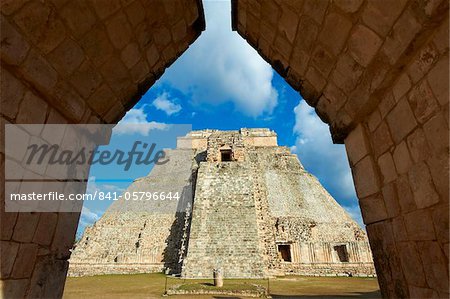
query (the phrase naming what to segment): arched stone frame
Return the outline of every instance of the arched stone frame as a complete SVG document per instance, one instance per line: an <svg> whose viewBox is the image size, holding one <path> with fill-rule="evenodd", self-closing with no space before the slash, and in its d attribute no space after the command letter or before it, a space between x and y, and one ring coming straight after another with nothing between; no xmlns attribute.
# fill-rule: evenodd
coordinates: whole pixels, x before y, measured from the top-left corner
<svg viewBox="0 0 450 299"><path fill-rule="evenodd" d="M376 1L261 1L233 1L233 26L314 107L321 119L330 124L334 142L345 142L378 273L383 296L413 296L445 295L448 288L448 4L445 0L426 3L410 1L391 1L379 8ZM32 1L3 1L1 8L2 132L4 123L116 123L124 114L204 29L204 18L200 2L194 0L145 2L140 0L76 1L55 0L46 2ZM61 297L67 268L68 250L72 245L79 215L75 213L30 214L4 213L2 197L2 284L4 295L24 295L35 297ZM294 44L300 30L306 33L300 46ZM39 230L41 226L52 227L47 231ZM4 155L2 146L1 160L3 169Z"/></svg>
<svg viewBox="0 0 450 299"><path fill-rule="evenodd" d="M98 124L116 124L165 71L197 38L206 27L201 0L152 1L130 0L96 0L16 1L2 1L1 8L1 120L2 144L1 149L2 187L5 181L4 172L5 153L4 140L4 125L9 123L50 124L77 124L81 123ZM5 195L2 190L1 203L1 262L2 298L58 298L62 296L70 253L74 240L80 213L4 213Z"/></svg>
<svg viewBox="0 0 450 299"><path fill-rule="evenodd" d="M331 135L335 143L345 143L359 201L371 246L383 297L410 297L419 298L433 296L448 297L448 219L449 215L448 144L448 1L340 1L270 1L232 0L232 27L295 89L301 94L308 104L314 107L319 117L330 126Z"/></svg>

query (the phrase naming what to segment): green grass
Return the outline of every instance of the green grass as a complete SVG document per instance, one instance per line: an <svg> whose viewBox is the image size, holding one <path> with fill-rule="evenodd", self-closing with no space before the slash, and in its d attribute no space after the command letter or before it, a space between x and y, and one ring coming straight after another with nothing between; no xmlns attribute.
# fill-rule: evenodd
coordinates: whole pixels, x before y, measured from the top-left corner
<svg viewBox="0 0 450 299"><path fill-rule="evenodd" d="M275 278L270 280L270 294L275 298L381 298L376 278L317 277L287 276ZM109 275L74 278L68 278L66 284L63 298L68 299L77 298L109 298L113 299L126 298L160 298L164 292L165 280L165 275L161 274L138 274L134 275ZM168 288L175 285L183 285L182 287L187 289L192 288L212 288L212 279L208 280L187 280L172 278L168 278ZM253 280L225 279L223 289L228 290L237 288L244 289L255 287L250 284L258 284L267 288L267 280ZM220 296L169 296L175 298L220 298Z"/></svg>

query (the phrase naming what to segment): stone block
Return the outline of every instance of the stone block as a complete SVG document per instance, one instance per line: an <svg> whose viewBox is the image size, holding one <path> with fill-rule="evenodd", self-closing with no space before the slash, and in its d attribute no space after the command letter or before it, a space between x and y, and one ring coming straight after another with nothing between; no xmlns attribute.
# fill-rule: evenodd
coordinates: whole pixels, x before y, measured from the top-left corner
<svg viewBox="0 0 450 299"><path fill-rule="evenodd" d="M334 65L335 59L329 52L322 47L323 46L318 45L314 50L311 61L313 64L322 75L326 78L327 78Z"/></svg>
<svg viewBox="0 0 450 299"><path fill-rule="evenodd" d="M367 156L361 160L354 166L352 170L355 183L355 187L359 198L363 198L376 193L379 191L378 178L375 165L370 156Z"/></svg>
<svg viewBox="0 0 450 299"><path fill-rule="evenodd" d="M437 292L429 288L417 287L412 285L410 286L409 287L409 294L411 298L437 298L438 296Z"/></svg>
<svg viewBox="0 0 450 299"><path fill-rule="evenodd" d="M102 82L102 78L98 71L92 66L90 61L85 60L79 68L73 74L70 78L70 81L75 88L80 94L86 100L96 89Z"/></svg>
<svg viewBox="0 0 450 299"><path fill-rule="evenodd" d="M371 140L375 157L378 157L383 153L390 149L390 147L394 145L386 121L382 121L381 123L371 136Z"/></svg>
<svg viewBox="0 0 450 299"><path fill-rule="evenodd" d="M410 241L427 240L433 240L436 238L432 219L430 214L428 210L423 209L417 210L410 213L404 215L404 219L406 228L408 235Z"/></svg>
<svg viewBox="0 0 450 299"><path fill-rule="evenodd" d="M403 218L403 216L401 216L394 218L392 221L392 226L395 238L397 242L401 242L408 241L408 237L406 229Z"/></svg>
<svg viewBox="0 0 450 299"><path fill-rule="evenodd" d="M297 48L294 48L289 64L291 69L292 69L301 76L304 76L306 72L310 58L310 56L305 52L304 51ZM302 80L298 80L299 83Z"/></svg>
<svg viewBox="0 0 450 299"><path fill-rule="evenodd" d="M333 82L329 81L324 91L324 94L334 107L336 111L340 109L345 103L347 99L347 97Z"/></svg>
<svg viewBox="0 0 450 299"><path fill-rule="evenodd" d="M435 187L441 198L441 201L448 202L449 196L449 158L448 153L443 152L439 155L434 156L427 160L426 162L430 170L432 177L433 182Z"/></svg>
<svg viewBox="0 0 450 299"><path fill-rule="evenodd" d="M304 13L304 15L307 15L314 19L318 24L322 24L322 21L325 15L325 13L327 9L329 1L305 1L303 9Z"/></svg>
<svg viewBox="0 0 450 299"><path fill-rule="evenodd" d="M132 36L132 29L125 14L123 13L118 13L113 16L106 21L106 27L108 35L113 45L118 49L123 49L129 42Z"/></svg>
<svg viewBox="0 0 450 299"><path fill-rule="evenodd" d="M344 46L346 40L352 26L352 21L351 21L342 15L335 13L329 13L326 17L321 31L319 35L318 39L333 55L337 56L341 51ZM321 2L320 0L316 2Z"/></svg>
<svg viewBox="0 0 450 299"><path fill-rule="evenodd" d="M411 8L407 8L402 14L395 24L392 30L391 34L388 35L382 47L382 50L391 63L391 65L395 64L414 38L421 28L419 21L415 17L414 13Z"/></svg>
<svg viewBox="0 0 450 299"><path fill-rule="evenodd" d="M422 124L426 121L439 110L439 106L437 102L427 81L428 80L423 80L415 86L409 93L408 96L409 102L416 118L418 122Z"/></svg>
<svg viewBox="0 0 450 299"><path fill-rule="evenodd" d="M41 213L40 216L37 228L33 238L33 243L35 243L41 245L45 245L47 246L51 244L56 225L57 221L57 215L54 213Z"/></svg>
<svg viewBox="0 0 450 299"><path fill-rule="evenodd" d="M396 100L391 92L386 92L388 93L385 93L378 106L381 116L381 117L383 120L386 116L392 109L398 101Z"/></svg>
<svg viewBox="0 0 450 299"><path fill-rule="evenodd" d="M5 281L1 281L0 285L3 292L2 295L6 298L25 298L26 293L28 285L29 285L29 279L15 279L13 280L12 279Z"/></svg>
<svg viewBox="0 0 450 299"><path fill-rule="evenodd" d="M70 29L72 33L76 38L80 38L91 29L94 27L97 20L95 15L89 6L88 1L69 1L60 11L61 16L66 24Z"/></svg>
<svg viewBox="0 0 450 299"><path fill-rule="evenodd" d="M25 95L23 100L20 106L19 112L16 119L17 123L30 124L41 124L45 123L47 112L48 105L45 101L34 94L29 90Z"/></svg>
<svg viewBox="0 0 450 299"><path fill-rule="evenodd" d="M85 108L85 103L79 94L68 84L63 81L58 82L58 83L53 91L54 93L53 97L48 98L49 102L55 106L68 120L77 121L81 119L84 114Z"/></svg>
<svg viewBox="0 0 450 299"><path fill-rule="evenodd" d="M127 68L131 68L138 62L141 57L141 55L139 47L136 43L130 43L122 50L121 54L121 58Z"/></svg>
<svg viewBox="0 0 450 299"><path fill-rule="evenodd" d="M37 85L37 87L42 89L48 92L52 90L55 86L57 82L58 76L57 72L54 69L37 51L31 50L25 61L23 65L24 76L33 83Z"/></svg>
<svg viewBox="0 0 450 299"><path fill-rule="evenodd" d="M347 94L348 94L354 90L362 74L363 74L364 68L357 63L349 54L346 53L341 55L338 59L335 70L332 73L332 78L333 82Z"/></svg>
<svg viewBox="0 0 450 299"><path fill-rule="evenodd" d="M0 18L0 30L3 42L0 45L1 53L4 60L13 65L19 65L25 58L30 48L29 44L21 34L9 23L5 17ZM4 7L2 4L2 9Z"/></svg>
<svg viewBox="0 0 450 299"><path fill-rule="evenodd" d="M437 63L430 71L427 77L430 86L432 90L434 95L442 106L448 104L449 98L449 88L448 84L449 78L449 70L448 66L449 64L448 57L442 57Z"/></svg>
<svg viewBox="0 0 450 299"><path fill-rule="evenodd" d="M310 53L312 50L316 40L318 34L320 29L317 23L311 18L305 15L303 15L300 20L298 28L301 32L301 38L297 38L295 46L301 49L306 51L306 53Z"/></svg>
<svg viewBox="0 0 450 299"><path fill-rule="evenodd" d="M402 213L413 211L417 209L417 208L407 175L403 175L398 178L396 182L397 194Z"/></svg>
<svg viewBox="0 0 450 299"><path fill-rule="evenodd" d="M348 13L353 13L357 11L360 7L363 2L363 0L337 0L333 2L333 3L345 12Z"/></svg>
<svg viewBox="0 0 450 299"><path fill-rule="evenodd" d="M84 53L80 46L73 40L67 37L48 57L51 62L53 66L61 75L68 76L72 74L82 63L85 57Z"/></svg>
<svg viewBox="0 0 450 299"><path fill-rule="evenodd" d="M163 27L153 30L154 34L153 33L153 38L155 43L158 48L158 49L162 49L171 43L172 39L171 35L170 30L165 27Z"/></svg>
<svg viewBox="0 0 450 299"><path fill-rule="evenodd" d="M89 31L88 32L81 41L81 45L87 55L92 61L94 65L99 66L103 65L107 61L111 59L114 53L114 48L107 35L103 27L98 26Z"/></svg>
<svg viewBox="0 0 450 299"><path fill-rule="evenodd" d="M416 83L427 73L430 68L436 61L438 57L438 51L432 43L429 43L422 48L419 53L409 67L408 72L413 82Z"/></svg>
<svg viewBox="0 0 450 299"><path fill-rule="evenodd" d="M390 153L386 152L378 158L378 165L380 169L384 184L391 182L397 178L397 175L395 167L394 162Z"/></svg>
<svg viewBox="0 0 450 299"><path fill-rule="evenodd" d="M27 278L31 276L34 266L35 260L37 255L38 245L29 243L22 243L19 248L16 259L11 276L13 278Z"/></svg>
<svg viewBox="0 0 450 299"><path fill-rule="evenodd" d="M368 119L367 124L369 128L370 132L374 132L374 130L376 130L378 126L381 122L381 117L380 113L378 109L375 109L370 115Z"/></svg>
<svg viewBox="0 0 450 299"><path fill-rule="evenodd" d="M405 98L401 99L387 116L387 122L391 131L393 140L397 144L402 140L415 128L417 124L410 106Z"/></svg>
<svg viewBox="0 0 450 299"><path fill-rule="evenodd" d="M139 83L145 80L146 77L151 77L150 71L147 62L144 57L144 59L142 59L130 70L130 74L133 79L134 84L135 83Z"/></svg>
<svg viewBox="0 0 450 299"><path fill-rule="evenodd" d="M434 207L433 208L431 214L434 227L436 233L437 241L442 244L444 243L448 243L449 241L449 207L448 203L443 205L438 205Z"/></svg>
<svg viewBox="0 0 450 299"><path fill-rule="evenodd" d="M394 23L402 11L407 1L405 0L394 1L394 2L387 0L368 0L366 6L363 11L362 16L363 22L369 26L373 30L381 36L386 36L391 29ZM389 9L385 8L389 7Z"/></svg>
<svg viewBox="0 0 450 299"><path fill-rule="evenodd" d="M90 0L89 3L91 4L95 11L98 16L102 19L104 19L109 16L116 12L120 9L121 5L120 0Z"/></svg>
<svg viewBox="0 0 450 299"><path fill-rule="evenodd" d="M30 2L22 8L18 13L14 15L14 20L17 25L32 43L36 44L38 48L46 54L50 52L58 46L65 38L66 35L64 23L60 20L56 11L49 2Z"/></svg>
<svg viewBox="0 0 450 299"><path fill-rule="evenodd" d="M388 218L388 213L385 206L382 196L370 196L365 198L360 199L359 202L364 222L367 225L383 220Z"/></svg>
<svg viewBox="0 0 450 299"><path fill-rule="evenodd" d="M395 182L394 182L387 184L382 187L382 194L387 213L390 219L391 218L396 217L400 214L401 210L397 193L397 190Z"/></svg>
<svg viewBox="0 0 450 299"><path fill-rule="evenodd" d="M134 27L144 21L146 17L146 11L144 7L142 5L140 1L134 1L124 9L128 17L128 19L132 26Z"/></svg>
<svg viewBox="0 0 450 299"><path fill-rule="evenodd" d="M424 162L420 162L413 166L408 174L409 179L411 186L412 191L414 195L414 199L418 208L422 208L430 206L435 204L439 201L439 197L436 191L430 174L427 166Z"/></svg>
<svg viewBox="0 0 450 299"><path fill-rule="evenodd" d="M155 65L159 58L159 52L155 45L150 45L152 46L149 46L146 52L147 61L148 61L150 68L151 68Z"/></svg>
<svg viewBox="0 0 450 299"><path fill-rule="evenodd" d="M19 243L3 241L1 241L0 244L0 249L2 253L0 257L1 263L1 278L4 279L9 277L13 268L14 263L16 258L19 247Z"/></svg>
<svg viewBox="0 0 450 299"><path fill-rule="evenodd" d="M0 77L1 85L1 94L0 101L2 109L1 108L1 113L9 118L14 119L18 113L19 107L20 102L21 102L25 92L25 86L10 73L6 69L2 69L2 74Z"/></svg>
<svg viewBox="0 0 450 299"><path fill-rule="evenodd" d="M279 21L279 32L284 35L291 44L293 43L297 32L297 28L299 23L299 15L298 15L289 7L285 5L282 5L281 13L281 17Z"/></svg>
<svg viewBox="0 0 450 299"><path fill-rule="evenodd" d="M19 213L13 212L7 212L1 211L1 220L0 218L1 224L1 240L10 240L13 234L18 214Z"/></svg>
<svg viewBox="0 0 450 299"><path fill-rule="evenodd" d="M434 241L428 241L424 242L418 242L418 246L428 284L430 288L441 291L448 292L449 286L448 261L441 249L438 243Z"/></svg>
<svg viewBox="0 0 450 299"><path fill-rule="evenodd" d="M403 273L408 283L414 285L422 287L426 287L426 281L423 266L421 262L420 256L416 246L414 242L402 242L398 244L398 250L400 254L401 264L403 269Z"/></svg>
<svg viewBox="0 0 450 299"><path fill-rule="evenodd" d="M310 66L307 71L305 76L308 81L315 89L317 93L321 92L325 86L326 84L326 80L315 68Z"/></svg>
<svg viewBox="0 0 450 299"><path fill-rule="evenodd" d="M378 51L383 41L373 31L366 27L362 25L356 25L348 41L348 46L349 52L355 60L357 62L363 67L367 67L370 63Z"/></svg>
<svg viewBox="0 0 450 299"><path fill-rule="evenodd" d="M396 102L397 102L408 92L411 87L411 83L409 77L404 73L399 76L399 77L392 89L394 98L395 98Z"/></svg>
<svg viewBox="0 0 450 299"><path fill-rule="evenodd" d="M171 30L172 35L172 39L174 43L178 43L184 39L186 35L187 31L187 26L183 18L181 20L177 22Z"/></svg>
<svg viewBox="0 0 450 299"><path fill-rule="evenodd" d="M19 242L31 242L35 232L38 223L39 217L39 213L20 212L16 224L14 228L14 232L12 238L12 240Z"/></svg>
<svg viewBox="0 0 450 299"><path fill-rule="evenodd" d="M443 113L439 113L427 121L423 126L423 130L431 150L435 154L448 153L449 147L449 135L448 126L446 121L443 115Z"/></svg>
<svg viewBox="0 0 450 299"><path fill-rule="evenodd" d="M70 255L69 249L71 249L75 240L75 236L80 213L76 212L65 212L58 214L58 220L55 233L52 241L51 249L55 252L58 259L68 259Z"/></svg>
<svg viewBox="0 0 450 299"><path fill-rule="evenodd" d="M398 174L400 175L404 174L408 172L412 165L412 160L409 153L408 148L405 141L402 141L401 143L396 146L393 153L393 157L395 164L396 169Z"/></svg>
<svg viewBox="0 0 450 299"><path fill-rule="evenodd" d="M421 128L416 128L418 129L414 130L412 134L408 136L407 141L408 148L411 154L411 156L414 162L419 162L423 160L426 160L430 155L430 149L427 140L423 131Z"/></svg>

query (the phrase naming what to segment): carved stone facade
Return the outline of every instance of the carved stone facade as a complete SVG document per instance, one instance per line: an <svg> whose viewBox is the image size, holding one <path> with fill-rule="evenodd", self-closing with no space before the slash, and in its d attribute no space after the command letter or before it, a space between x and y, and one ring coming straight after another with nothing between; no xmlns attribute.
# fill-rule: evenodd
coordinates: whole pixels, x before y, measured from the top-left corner
<svg viewBox="0 0 450 299"><path fill-rule="evenodd" d="M169 163L155 167L147 177L136 180L126 192L149 190L158 190L170 183L173 191L182 192L188 185L195 194L192 211L173 206L168 213L142 212L146 207L142 206L133 212L125 200L116 202L98 222L86 230L81 240L77 243L70 260L69 275L75 276L114 273L132 273L153 272L163 270L190 278L211 277L214 268L221 268L226 278L254 278L288 274L374 276L375 272L366 234L346 213L311 174L304 169L296 155L291 154L288 148L277 146L276 133L267 129L242 129L238 131L221 131L213 130L195 131L179 139L177 149L168 151ZM179 160L191 160L192 172L175 172Z"/></svg>

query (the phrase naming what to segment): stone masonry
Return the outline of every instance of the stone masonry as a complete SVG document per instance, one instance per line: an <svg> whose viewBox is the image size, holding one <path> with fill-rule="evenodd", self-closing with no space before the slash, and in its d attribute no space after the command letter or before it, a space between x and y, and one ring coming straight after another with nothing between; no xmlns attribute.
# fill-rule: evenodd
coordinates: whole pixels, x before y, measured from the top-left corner
<svg viewBox="0 0 450 299"><path fill-rule="evenodd" d="M296 89L330 127L334 142L345 143L383 297L448 297L449 199L448 43L449 37L448 0L318 0L278 1L232 0L232 19L234 29ZM3 0L0 5L1 55L1 73L0 136L5 132L3 124L12 123L116 123L165 70L199 35L205 27L201 2L192 0L151 1L133 0L19 0ZM4 297L61 298L70 250L73 245L79 213L5 213L3 191L1 197L1 289ZM4 145L2 136L0 149L1 183L4 182Z"/></svg>
<svg viewBox="0 0 450 299"><path fill-rule="evenodd" d="M276 134L268 129L242 129L238 131L220 131L214 130L194 131L178 140L178 149L168 151L169 163L155 167L148 176L137 180L125 191L160 190L170 183L171 189L181 191L187 188L195 192L192 213L187 204L181 209L174 209L176 204L169 202L173 207L165 209L165 213L155 213L155 207L147 208L152 202L139 203L137 207L130 207L128 201L122 200L116 201L100 220L87 229L73 251L70 261L69 274L75 276L118 273L139 273L164 271L188 278L204 278L212 276L213 269L220 268L226 278L254 278L290 274L315 275L343 275L374 276L374 268L366 234L347 214L326 191L315 178L302 167L296 155L291 154L288 148L277 146ZM178 171L180 162L190 160L190 172Z"/></svg>

